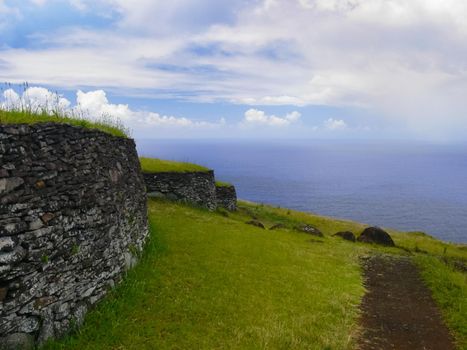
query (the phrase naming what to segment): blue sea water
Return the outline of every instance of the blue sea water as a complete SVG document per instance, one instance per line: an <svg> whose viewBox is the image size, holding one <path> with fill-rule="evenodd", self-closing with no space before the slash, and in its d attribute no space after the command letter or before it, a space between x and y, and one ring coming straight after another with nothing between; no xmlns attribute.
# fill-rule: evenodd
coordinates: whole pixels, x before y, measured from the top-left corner
<svg viewBox="0 0 467 350"><path fill-rule="evenodd" d="M467 243L467 146L444 146L409 143L349 142L319 141L279 141L147 140L137 140L137 147L140 155L198 163L214 169L217 178L235 184L239 198L330 216L354 220L370 224L407 231L422 231L447 241Z"/></svg>

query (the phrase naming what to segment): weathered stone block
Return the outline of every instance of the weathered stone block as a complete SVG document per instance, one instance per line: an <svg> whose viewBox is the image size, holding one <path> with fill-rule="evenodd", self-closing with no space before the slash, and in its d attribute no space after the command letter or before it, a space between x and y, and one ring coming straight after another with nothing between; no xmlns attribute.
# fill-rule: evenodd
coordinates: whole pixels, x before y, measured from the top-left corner
<svg viewBox="0 0 467 350"><path fill-rule="evenodd" d="M13 177L9 178L0 178L0 195L2 195L10 192L14 190L24 184L24 180L22 178L16 177Z"/></svg>

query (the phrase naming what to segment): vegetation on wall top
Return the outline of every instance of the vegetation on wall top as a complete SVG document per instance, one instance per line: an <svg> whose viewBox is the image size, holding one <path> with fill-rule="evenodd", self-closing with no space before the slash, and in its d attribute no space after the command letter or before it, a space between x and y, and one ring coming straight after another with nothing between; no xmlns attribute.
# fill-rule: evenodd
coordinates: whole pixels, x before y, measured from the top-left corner
<svg viewBox="0 0 467 350"><path fill-rule="evenodd" d="M120 122L109 117L102 117L94 122L75 115L68 115L57 113L48 113L44 111L38 113L25 110L4 110L0 109L0 124L32 124L49 122L67 124L80 127L99 130L118 137L128 137L130 131L122 125Z"/></svg>
<svg viewBox="0 0 467 350"><path fill-rule="evenodd" d="M195 164L184 162L178 162L174 161L151 158L140 157L140 161L141 167L143 172L148 173L174 172L181 172L179 173L188 172L206 172L210 170L205 167Z"/></svg>
<svg viewBox="0 0 467 350"><path fill-rule="evenodd" d="M93 115L79 105L71 107L68 101L57 93L49 93L45 96L37 96L32 90L41 88L30 87L28 83L21 84L16 86L10 83L6 83L0 86L0 124L33 124L51 122L56 123L67 124L80 127L99 130L112 135L120 137L128 137L131 131L118 119L109 114Z"/></svg>

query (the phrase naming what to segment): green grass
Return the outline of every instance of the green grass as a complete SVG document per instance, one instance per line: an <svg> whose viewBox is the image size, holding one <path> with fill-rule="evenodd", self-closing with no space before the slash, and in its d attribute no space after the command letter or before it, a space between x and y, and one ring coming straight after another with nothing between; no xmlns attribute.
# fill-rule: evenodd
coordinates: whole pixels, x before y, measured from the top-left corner
<svg viewBox="0 0 467 350"><path fill-rule="evenodd" d="M232 187L232 184L226 182L220 181L216 181L216 187Z"/></svg>
<svg viewBox="0 0 467 350"><path fill-rule="evenodd" d="M353 349L358 331L359 304L364 293L359 256L380 252L410 255L421 269L423 277L441 308L447 323L454 333L461 349L465 347L467 337L465 329L466 311L466 276L443 261L465 258L465 247L448 244L419 233L406 234L390 231L400 248L382 248L366 244L351 243L330 235L338 231L349 230L359 234L365 226L359 223L325 217L241 201L237 212L212 212L160 200L149 200L151 236L140 264L130 271L126 279L94 310L88 314L85 324L77 333L59 341L50 342L43 349ZM292 230L299 223L306 223L316 226L325 234L325 238L314 237ZM271 231L244 224L253 217L268 227L281 222L286 228Z"/></svg>
<svg viewBox="0 0 467 350"><path fill-rule="evenodd" d="M210 170L205 167L195 164L183 162L179 162L173 161L150 158L140 157L140 160L142 171L146 173L174 172L205 172Z"/></svg>
<svg viewBox="0 0 467 350"><path fill-rule="evenodd" d="M125 281L88 316L84 325L78 333L63 340L49 343L44 349L304 349L351 349L360 300L364 292L358 258L364 248L344 241L326 238L316 242L308 235L288 230L267 231L245 224L247 216L240 212L231 217L169 202L150 200L149 205L151 228L151 240L139 265L129 273Z"/></svg>
<svg viewBox="0 0 467 350"><path fill-rule="evenodd" d="M389 230L396 244L399 246L414 252L428 254L449 259L467 260L467 247L464 245L449 243L441 241L421 232L414 232L402 233Z"/></svg>
<svg viewBox="0 0 467 350"><path fill-rule="evenodd" d="M467 349L467 274L457 271L447 264L438 258L431 255L423 254L417 254L414 259L420 269L422 277L428 286L432 291L433 297L441 309L446 323L454 333L459 349Z"/></svg>
<svg viewBox="0 0 467 350"><path fill-rule="evenodd" d="M0 124L32 124L49 122L60 123L64 123L89 129L96 129L115 136L128 138L129 131L120 123L110 118L105 118L103 117L99 120L94 122L75 116L65 116L58 113L52 114L44 113L35 113L27 111L6 111L0 109Z"/></svg>

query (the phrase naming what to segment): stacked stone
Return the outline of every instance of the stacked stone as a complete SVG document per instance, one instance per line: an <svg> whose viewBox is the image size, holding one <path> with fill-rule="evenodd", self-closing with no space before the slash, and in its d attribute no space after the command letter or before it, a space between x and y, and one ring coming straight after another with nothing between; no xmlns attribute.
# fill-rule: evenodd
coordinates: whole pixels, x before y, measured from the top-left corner
<svg viewBox="0 0 467 350"><path fill-rule="evenodd" d="M147 222L146 193L137 155L133 140L115 137L96 130L89 130L64 124L44 123L33 125L0 125L0 343L19 348L33 342L40 343L51 337L61 336L73 325L80 325L88 309L105 295L107 290L120 280L125 270L135 263L136 256L141 251L148 233Z"/></svg>
<svg viewBox="0 0 467 350"><path fill-rule="evenodd" d="M144 176L149 197L161 197L176 201L194 204L212 210L217 209L216 194L216 190L214 173L211 169L207 171L189 172L171 172L149 173L145 173Z"/></svg>
<svg viewBox="0 0 467 350"><path fill-rule="evenodd" d="M219 185L221 186L216 186L216 198L217 206L223 208L224 208L230 211L235 211L237 208L237 197L235 187L232 185L226 186L228 185Z"/></svg>

